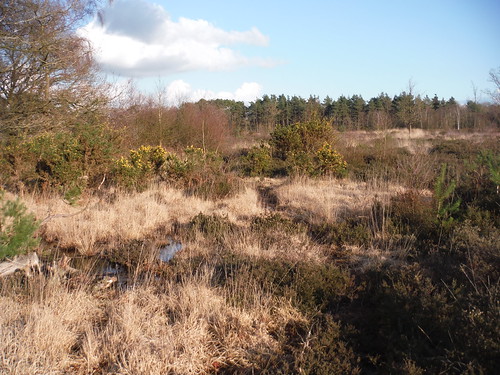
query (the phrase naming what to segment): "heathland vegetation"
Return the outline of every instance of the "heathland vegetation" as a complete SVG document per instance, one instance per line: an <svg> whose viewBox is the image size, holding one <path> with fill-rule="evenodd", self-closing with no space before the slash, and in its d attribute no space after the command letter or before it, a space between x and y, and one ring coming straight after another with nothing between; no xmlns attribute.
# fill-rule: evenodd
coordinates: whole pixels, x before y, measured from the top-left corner
<svg viewBox="0 0 500 375"><path fill-rule="evenodd" d="M94 7L90 0L52 1L5 1L0 7L0 261L12 262L15 256L37 251L42 271L29 274L22 271L0 278L0 373L111 374L435 374L494 374L500 354L500 102L493 92L491 104L422 98L411 88L393 98L384 94L366 101L360 96L333 98L266 96L249 104L227 100L202 101L166 107L159 94L148 96L132 91L112 99L108 85L100 81L87 44L72 31ZM500 71L491 71L492 81L498 85Z"/></svg>

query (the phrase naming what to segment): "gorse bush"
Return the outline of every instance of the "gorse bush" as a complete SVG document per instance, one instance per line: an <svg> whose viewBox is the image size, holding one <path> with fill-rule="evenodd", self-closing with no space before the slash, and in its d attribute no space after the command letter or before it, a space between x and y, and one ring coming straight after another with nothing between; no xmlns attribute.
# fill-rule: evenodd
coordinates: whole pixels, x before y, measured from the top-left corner
<svg viewBox="0 0 500 375"><path fill-rule="evenodd" d="M0 191L0 260L9 257L28 252L38 245L39 241L33 235L38 228L38 224L35 219L34 215L27 213L25 205L18 200L6 200L4 192Z"/></svg>
<svg viewBox="0 0 500 375"><path fill-rule="evenodd" d="M273 155L278 158L286 159L290 153L299 152L304 152L309 154L313 154L318 150L326 143L330 143L335 139L332 125L328 122L317 119L306 122L301 122L285 126L278 126L271 134L271 138L270 143L273 149Z"/></svg>
<svg viewBox="0 0 500 375"><path fill-rule="evenodd" d="M185 148L183 157L168 151L161 146L142 146L137 149L130 151L128 156L119 158L115 161L114 174L116 181L119 185L132 190L142 190L146 188L154 181L164 181L186 190L186 192L206 198L222 198L232 194L238 190L238 183L232 175L224 170L225 164L221 156L216 152L207 151L192 146Z"/></svg>
<svg viewBox="0 0 500 375"><path fill-rule="evenodd" d="M271 134L270 144L271 144L273 157L284 161L288 173L294 175L303 174L311 176L331 175L339 177L345 176L347 169L347 164L343 158L331 145L335 138L331 124L327 122L319 120L312 120L308 122L296 123L292 125L278 127Z"/></svg>
<svg viewBox="0 0 500 375"><path fill-rule="evenodd" d="M339 153L333 149L333 148L329 143L325 143L321 148L316 151L314 159L314 163L313 175L334 175L338 177L345 177L347 170L347 163Z"/></svg>
<svg viewBox="0 0 500 375"><path fill-rule="evenodd" d="M74 128L72 132L45 133L26 140L14 140L3 149L1 153L2 164L5 168L3 176L7 182L15 185L22 184L31 188L40 187L56 189L65 194L71 190L73 195L78 191L82 192L87 186L97 186L104 175L110 171L116 144L115 135L106 126L88 126L82 125Z"/></svg>
<svg viewBox="0 0 500 375"><path fill-rule="evenodd" d="M252 177L259 176L268 176L272 174L273 164L273 160L271 152L271 148L266 145L262 144L259 146L254 146L244 154L241 158L240 162L242 171L244 175Z"/></svg>
<svg viewBox="0 0 500 375"><path fill-rule="evenodd" d="M142 146L137 149L131 150L128 157L122 157L115 161L114 174L118 183L123 186L140 190L148 186L151 181L155 178L178 180L186 175L191 168L188 162L179 158L176 154L166 151L162 146Z"/></svg>

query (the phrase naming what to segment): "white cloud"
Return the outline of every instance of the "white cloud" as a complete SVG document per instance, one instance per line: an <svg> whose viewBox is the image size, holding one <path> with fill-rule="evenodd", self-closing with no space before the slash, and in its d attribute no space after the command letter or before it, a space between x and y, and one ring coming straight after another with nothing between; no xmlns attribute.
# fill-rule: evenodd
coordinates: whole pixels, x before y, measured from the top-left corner
<svg viewBox="0 0 500 375"><path fill-rule="evenodd" d="M237 44L247 44L266 47L270 39L254 27L246 31L225 31L204 20L195 20L181 17L177 22L172 20L168 14L162 7L143 0L117 0L103 11L101 19L95 19L87 25L79 30L80 34L90 40L96 51L96 58L104 70L119 75L137 77L155 76L197 70L226 70L245 65L272 66L274 62L267 59L245 57L229 46Z"/></svg>
<svg viewBox="0 0 500 375"><path fill-rule="evenodd" d="M241 87L236 90L234 99L238 101L242 101L247 102L254 101L254 100L262 95L262 87L260 84L253 82L249 82L251 83L244 83Z"/></svg>
<svg viewBox="0 0 500 375"><path fill-rule="evenodd" d="M229 99L249 103L262 95L262 86L255 82L246 82L233 92L225 92L227 91L215 92L210 90L198 89L192 89L191 85L182 80L175 80L168 85L166 89L166 104L172 106L177 106L184 102L195 102L201 99L205 99L209 100L214 99Z"/></svg>

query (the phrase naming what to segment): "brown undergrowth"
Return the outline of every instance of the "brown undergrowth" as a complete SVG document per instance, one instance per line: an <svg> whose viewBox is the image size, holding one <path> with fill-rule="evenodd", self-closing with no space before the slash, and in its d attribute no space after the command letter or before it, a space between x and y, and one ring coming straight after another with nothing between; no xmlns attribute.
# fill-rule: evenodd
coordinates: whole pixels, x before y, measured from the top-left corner
<svg viewBox="0 0 500 375"><path fill-rule="evenodd" d="M0 373L16 374L39 373L62 374L280 374L437 373L486 373L494 368L498 352L498 263L498 197L491 177L498 166L495 152L481 153L461 142L420 138L433 145L431 151L399 150L402 143L386 149L380 143L351 149L352 172L349 178L245 178L244 187L231 197L205 200L166 184L153 184L140 193L110 189L91 196L82 196L75 206L54 195L25 195L20 198L41 223L39 255L43 262L42 273L28 279L22 272L0 280ZM168 263L158 260L159 249L171 242L182 244L182 248ZM83 260L103 262L120 274L110 276L81 266ZM406 167L419 175L411 177Z"/></svg>
<svg viewBox="0 0 500 375"><path fill-rule="evenodd" d="M58 276L46 273L27 280L22 274L1 282L1 334L2 370L13 374L34 373L171 373L262 372L275 373L277 362L295 372L312 353L308 351L308 337L318 324L314 317L314 293L304 301L294 286L297 282L309 291L310 283L306 263L322 267L335 247L316 242L294 212L296 208L287 200L303 200L301 208L312 216L318 216L318 207L303 197L291 197L291 192L302 189L310 182L313 194L322 194L330 188L330 194L340 194L342 183L335 180L314 183L306 180L280 180L276 193L280 202L274 211L263 203L257 187L262 181L250 180L246 189L234 197L214 202L188 196L176 189L158 185L139 193L110 193L107 199L94 197L81 201L79 206L70 206L59 198L24 196L24 202L42 223L41 232L45 259L52 259L56 248L60 252L71 250L71 256L108 256L125 264L124 257L132 257L139 247L153 253L164 239L156 236L171 236L182 242L184 247L170 264L158 264L154 256L142 263L137 259L129 264L129 272L143 272L142 277L118 287L101 290L91 274ZM346 360L348 372L357 373L356 358L349 347L343 344L337 349ZM354 185L349 195L364 211L366 188ZM332 323L331 333L341 341L339 326ZM350 282L342 277L338 288L349 288ZM334 203L326 209L336 210Z"/></svg>

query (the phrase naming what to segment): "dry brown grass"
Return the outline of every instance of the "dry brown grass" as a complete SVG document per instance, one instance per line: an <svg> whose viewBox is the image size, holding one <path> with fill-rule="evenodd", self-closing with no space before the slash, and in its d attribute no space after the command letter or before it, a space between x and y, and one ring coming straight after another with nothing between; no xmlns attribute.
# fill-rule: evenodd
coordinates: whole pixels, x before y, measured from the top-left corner
<svg viewBox="0 0 500 375"><path fill-rule="evenodd" d="M102 311L96 298L82 290L71 291L53 280L46 280L39 278L33 280L31 295L27 297L21 297L7 294L4 286L0 300L0 307L2 311L0 315L0 351L1 355L0 372L4 374L55 374L62 373L62 369L69 369L77 362L72 353L74 347L85 333L86 327L96 324L102 317Z"/></svg>
<svg viewBox="0 0 500 375"><path fill-rule="evenodd" d="M270 357L280 356L283 349L278 338L289 322L308 324L308 318L292 307L290 302L268 294L260 286L232 284L223 287L212 285L214 266L204 265L193 274L178 275L181 280L147 278L148 282L135 284L130 289L97 292L86 279L74 290L75 280L70 283L55 277L41 275L29 281L21 295L6 281L0 281L0 373L17 374L89 374L98 372L120 374L213 374L218 366L246 368L259 372ZM168 227L175 223L187 224L198 213L225 217L241 229L233 233L223 233L218 244L235 254L259 258L319 262L325 262L325 246L315 244L305 231L294 233L278 232L271 235L249 230L253 218L269 213L270 208L262 206L256 186L262 182L248 181L248 187L237 196L215 202L184 195L181 191L165 186L155 186L145 192L132 194L119 193L113 200L91 198L77 207L69 206L57 197L40 198L25 196L23 200L39 219L49 218L43 226L43 236L63 247L73 247L83 254L97 254L103 245L109 247L132 240L141 240L152 234L158 227ZM312 223L332 222L351 215L366 215L375 198L384 201L401 189L397 186L388 186L330 179L267 180L278 197L278 209L283 216L307 220ZM208 259L219 250L202 233L194 233L177 256L182 263L200 255ZM368 255L376 261L387 254L377 250L369 252L359 248L359 257L365 259Z"/></svg>
<svg viewBox="0 0 500 375"><path fill-rule="evenodd" d="M306 232L292 233L276 233L274 238L265 237L261 234L252 232L243 232L235 235L231 235L224 238L224 245L234 253L256 258L275 259L280 259L292 262L304 261L315 262L321 262L325 260L324 248L315 243L311 239Z"/></svg>
<svg viewBox="0 0 500 375"><path fill-rule="evenodd" d="M227 295L232 290L223 290L210 285L211 269L205 269L179 283L169 282L163 285L150 284L118 293L115 297L105 298L94 295L89 288L69 289L54 279L31 280L39 290L22 298L6 292L5 285L0 300L2 311L0 318L0 372L4 374L89 374L98 371L117 374L202 374L213 373L215 367L223 365L252 366L257 370L268 354L279 350L278 343L271 333L277 331L290 319L306 320L288 302L269 297L257 289L251 290L253 301L246 304L244 308L231 305Z"/></svg>
<svg viewBox="0 0 500 375"><path fill-rule="evenodd" d="M296 217L300 217L312 223L332 222L352 216L369 216L369 209L376 199L383 203L387 202L392 195L404 191L404 188L396 185L356 182L347 180L298 178L277 188L277 193L280 204L284 209Z"/></svg>
<svg viewBox="0 0 500 375"><path fill-rule="evenodd" d="M415 128L410 134L407 129L390 129L385 131L381 130L377 131L353 131L343 132L339 138L343 144L349 147L354 147L363 144L371 144L382 141L388 142L392 147L405 148L412 153L419 153L426 152L431 148L434 141L439 140L452 140L456 139L467 140L473 142L479 142L496 137L500 135L498 131L490 131L474 132L450 130L449 131L433 130L426 130Z"/></svg>
<svg viewBox="0 0 500 375"><path fill-rule="evenodd" d="M185 223L198 213L224 215L237 224L244 225L248 218L260 214L263 210L258 201L258 195L254 189L247 188L235 197L216 202L185 195L182 191L166 186L157 185L144 192L131 194L125 193L118 193L116 199L110 202L93 196L78 206L74 207L67 204L59 197L47 197L40 200L26 195L23 199L30 211L34 213L39 220L46 220L42 227L43 234L46 240L57 243L61 248L73 248L85 255L92 255L100 252L102 246L107 246L116 240L121 242L145 238L157 228L161 226L169 228L174 223Z"/></svg>

